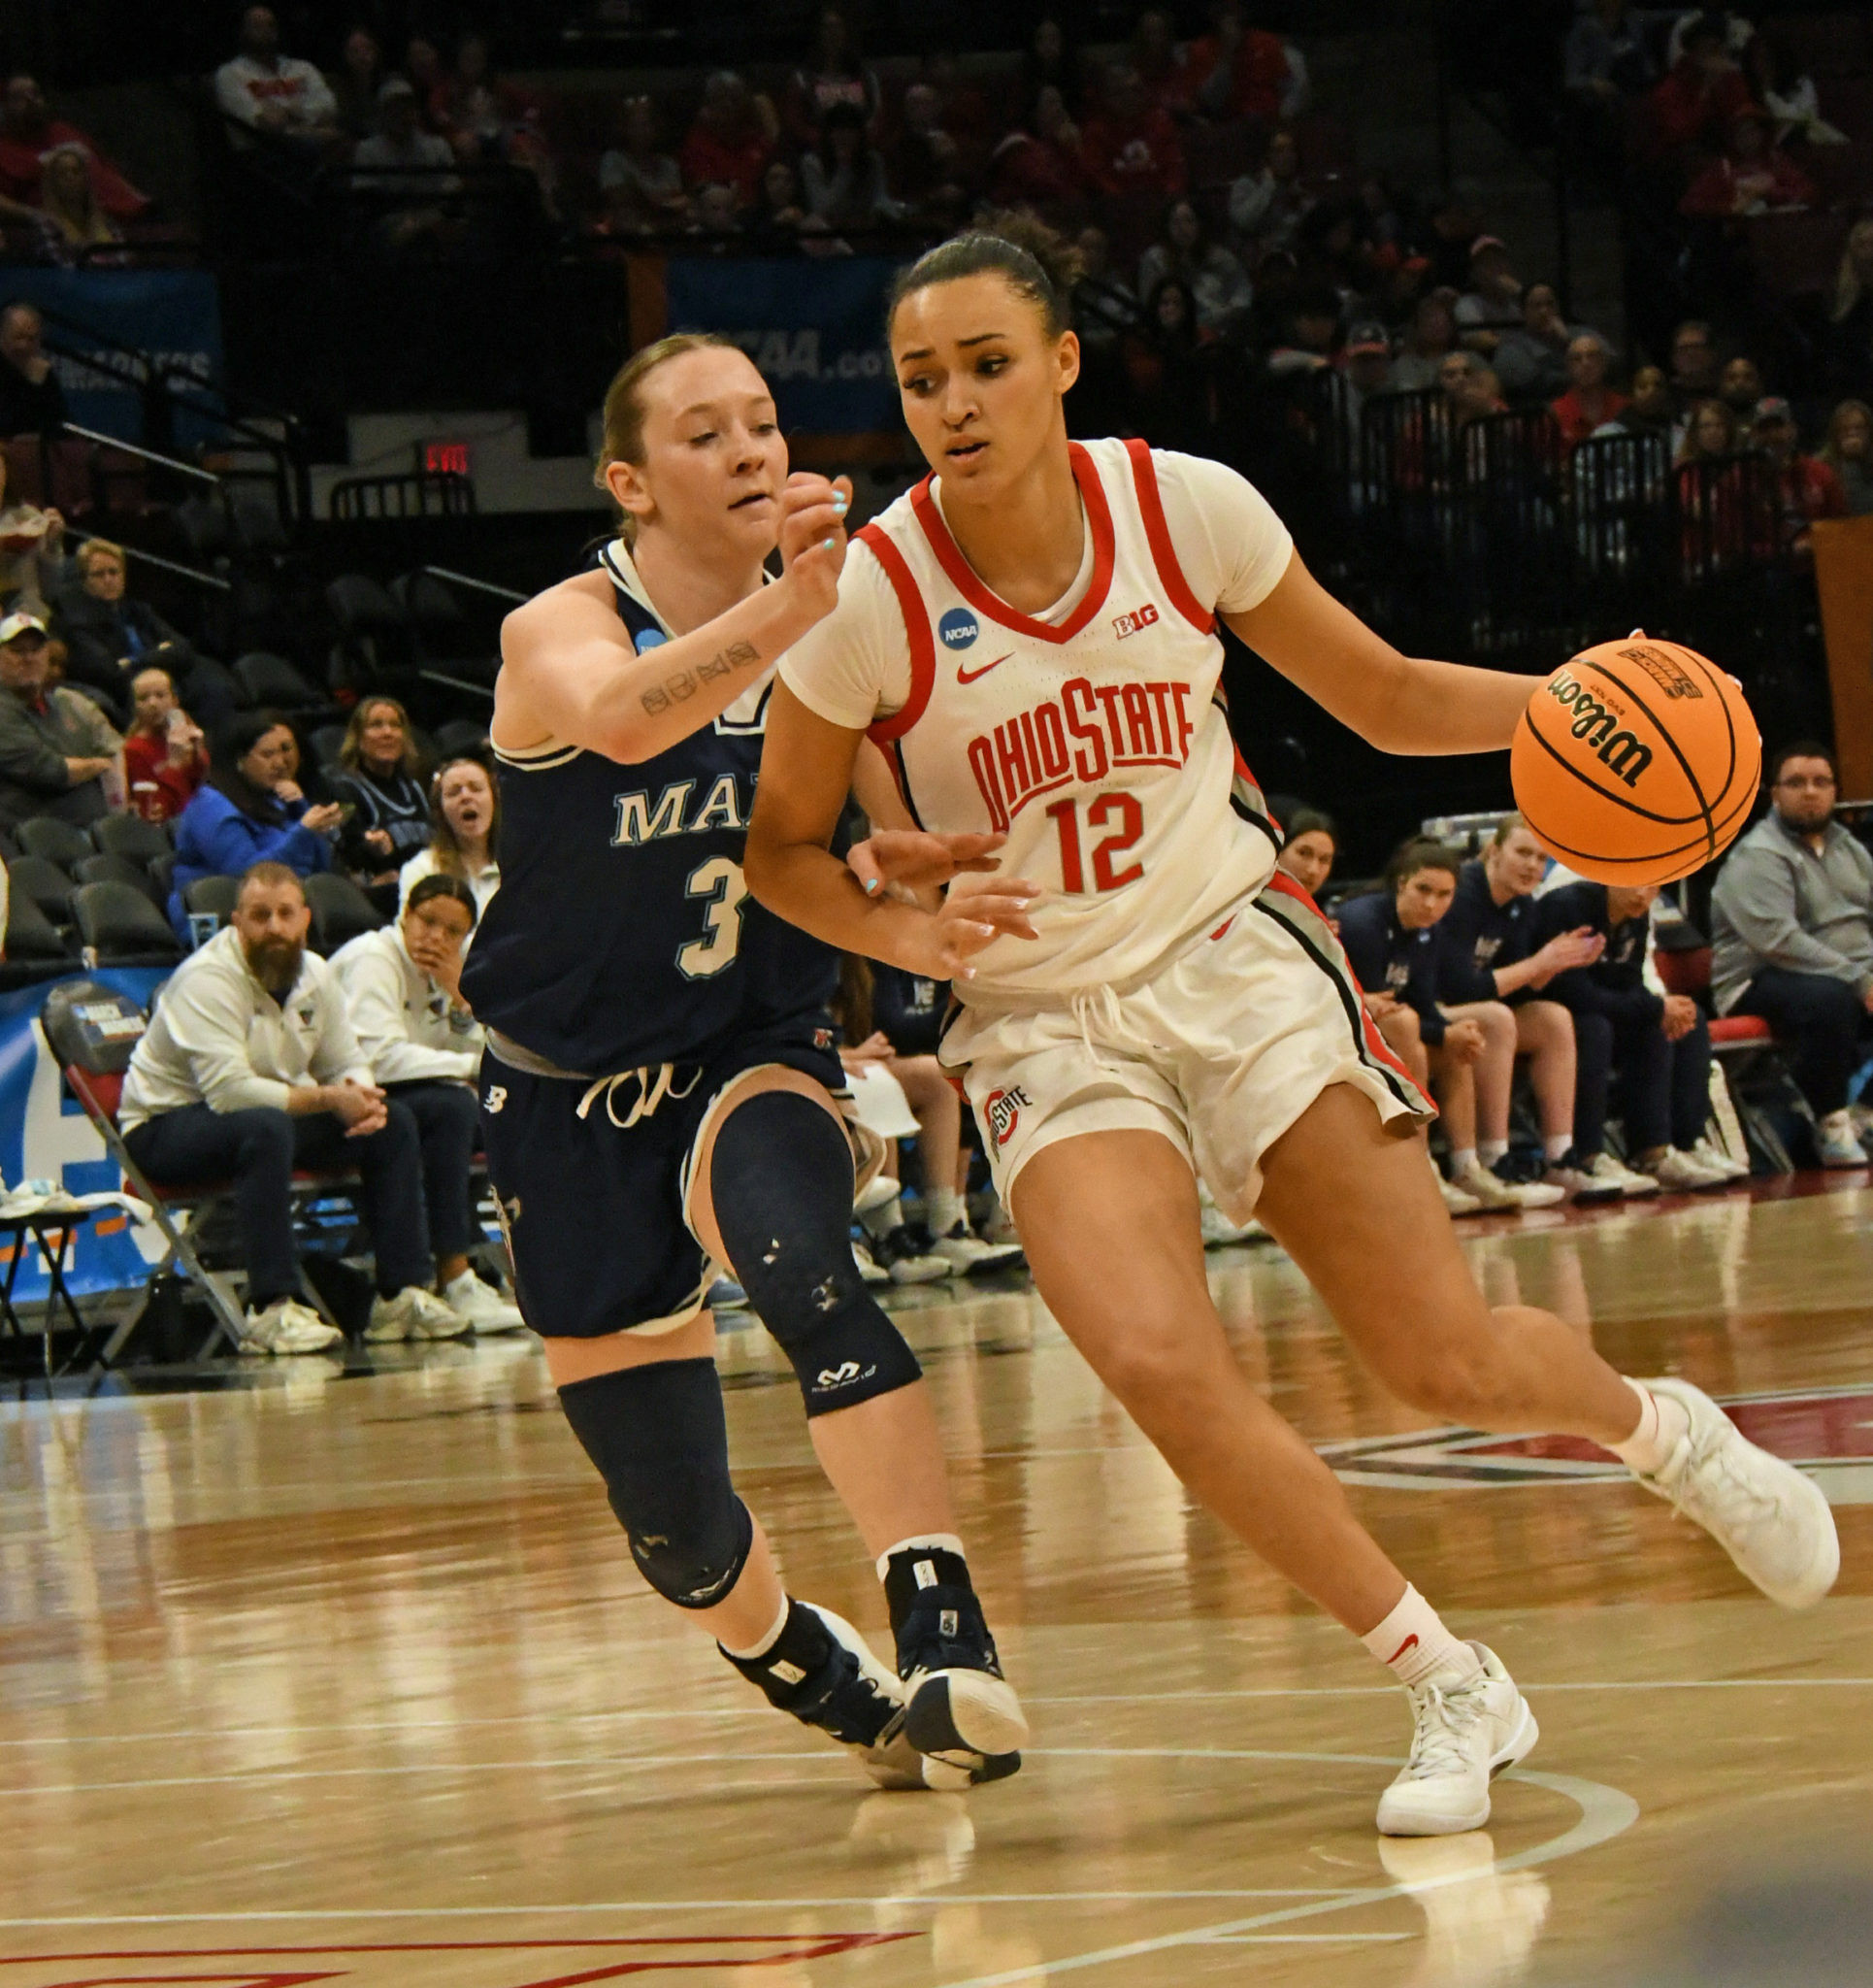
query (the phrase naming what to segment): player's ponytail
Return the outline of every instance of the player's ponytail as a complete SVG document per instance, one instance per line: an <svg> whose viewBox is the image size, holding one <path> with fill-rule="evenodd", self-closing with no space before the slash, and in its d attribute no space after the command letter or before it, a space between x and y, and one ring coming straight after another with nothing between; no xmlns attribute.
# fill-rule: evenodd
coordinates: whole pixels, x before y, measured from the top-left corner
<svg viewBox="0 0 1873 1988"><path fill-rule="evenodd" d="M640 465L644 461L643 425L645 414L641 390L644 381L662 365L690 351L714 348L734 348L732 341L707 333L674 333L641 348L628 359L608 387L603 409L603 440L593 480L600 489L608 489L607 472L614 461ZM619 531L629 544L635 534L635 518L620 510Z"/></svg>
<svg viewBox="0 0 1873 1988"><path fill-rule="evenodd" d="M905 298L925 288L983 273L1000 273L1019 294L1039 308L1048 336L1057 339L1070 324L1070 295L1085 267L1077 248L1029 211L1019 210L990 215L979 224L936 246L897 276L890 292L887 309L887 327Z"/></svg>

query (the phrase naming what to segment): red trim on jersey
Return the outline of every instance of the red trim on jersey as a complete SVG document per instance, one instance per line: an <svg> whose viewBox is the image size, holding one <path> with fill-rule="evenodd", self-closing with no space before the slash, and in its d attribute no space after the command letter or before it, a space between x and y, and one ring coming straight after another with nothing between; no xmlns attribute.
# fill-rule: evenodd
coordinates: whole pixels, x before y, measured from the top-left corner
<svg viewBox="0 0 1873 1988"><path fill-rule="evenodd" d="M904 555L878 524L870 522L855 535L875 556L895 591L904 623L909 652L911 679L909 701L899 712L873 722L867 734L880 746L898 739L917 722L927 706L935 680L935 646L927 608Z"/></svg>
<svg viewBox="0 0 1873 1988"><path fill-rule="evenodd" d="M1068 617L1057 626L1030 617L1002 602L981 582L956 544L932 494L929 477L912 492L912 509L948 579L978 613L1026 637L1062 646L1084 629L1106 600L1114 568L1115 546L1111 513L1098 469L1083 447L1069 442L1069 454L1094 542L1094 568L1086 593Z"/></svg>
<svg viewBox="0 0 1873 1988"><path fill-rule="evenodd" d="M1418 1081L1381 1035L1364 1001L1364 989L1342 951L1339 966L1358 996L1364 1043L1368 1052L1400 1076L1416 1090ZM1265 888L1292 898L1325 922L1325 915L1309 892L1286 872L1277 868L1271 873Z"/></svg>
<svg viewBox="0 0 1873 1988"><path fill-rule="evenodd" d="M1213 612L1205 611L1189 586L1179 563L1167 525L1149 444L1134 437L1124 445L1130 457L1142 519L1157 571L1171 603L1184 618L1205 635L1213 632L1216 617Z"/></svg>

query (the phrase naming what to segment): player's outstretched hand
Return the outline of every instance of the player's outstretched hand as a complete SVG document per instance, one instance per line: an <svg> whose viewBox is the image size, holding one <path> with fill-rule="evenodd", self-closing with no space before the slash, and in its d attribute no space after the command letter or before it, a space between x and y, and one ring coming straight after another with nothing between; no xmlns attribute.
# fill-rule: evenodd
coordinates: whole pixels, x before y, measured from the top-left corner
<svg viewBox="0 0 1873 1988"><path fill-rule="evenodd" d="M992 873L999 867L992 854L1005 845L1005 835L979 832L939 834L919 830L877 830L850 849L846 863L870 896L893 884L913 891L937 887L966 873Z"/></svg>
<svg viewBox="0 0 1873 1988"><path fill-rule="evenodd" d="M798 472L791 475L781 497L778 541L785 577L816 616L830 613L837 603L838 579L846 547L844 520L852 496L849 478L827 479L816 474Z"/></svg>
<svg viewBox="0 0 1873 1988"><path fill-rule="evenodd" d="M973 957L999 937L1038 938L1030 911L1041 889L1026 879L998 880L948 893L940 909L924 921L910 955L900 960L910 972L941 979L969 979L974 977Z"/></svg>

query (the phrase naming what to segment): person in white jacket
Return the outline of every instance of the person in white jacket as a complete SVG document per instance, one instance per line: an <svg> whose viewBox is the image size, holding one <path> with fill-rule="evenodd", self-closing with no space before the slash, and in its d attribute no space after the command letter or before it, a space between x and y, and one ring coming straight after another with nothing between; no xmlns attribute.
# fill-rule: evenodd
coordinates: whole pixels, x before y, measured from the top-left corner
<svg viewBox="0 0 1873 1988"><path fill-rule="evenodd" d="M281 863L263 862L245 873L230 925L177 968L131 1060L119 1110L126 1144L139 1169L159 1185L186 1188L230 1183L249 1278L242 1352L300 1354L336 1343L343 1336L299 1300L290 1192L294 1169L356 1169L362 1179L361 1201L374 1239L378 1287L365 1337L372 1340L457 1338L471 1327L428 1288L433 1264L420 1184L418 1132L411 1111L384 1096L354 1035L338 983L326 962L305 948L311 914L298 876Z"/></svg>
<svg viewBox="0 0 1873 1988"><path fill-rule="evenodd" d="M515 1331L525 1324L520 1312L476 1276L467 1253L477 1239L469 1185L478 1116L476 1087L483 1037L459 990L463 951L476 917L474 890L462 878L432 874L413 884L400 920L348 942L331 959L361 1051L388 1098L408 1110L416 1124L421 1149L424 1198L441 1296L448 1308L481 1333Z"/></svg>

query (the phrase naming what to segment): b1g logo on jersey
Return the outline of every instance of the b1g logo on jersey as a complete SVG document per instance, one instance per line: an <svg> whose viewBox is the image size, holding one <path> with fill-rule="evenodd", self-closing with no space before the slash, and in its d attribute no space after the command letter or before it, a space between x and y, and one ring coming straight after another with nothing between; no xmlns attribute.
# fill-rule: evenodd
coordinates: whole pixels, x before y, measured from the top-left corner
<svg viewBox="0 0 1873 1988"><path fill-rule="evenodd" d="M992 1092L986 1102L985 1110L990 1135L998 1150L1005 1145L1018 1126L1021 1109L1032 1108L1032 1101L1023 1087L1017 1085Z"/></svg>
<svg viewBox="0 0 1873 1988"><path fill-rule="evenodd" d="M1122 640L1157 623L1160 619L1158 608L1153 604L1147 603L1130 613L1116 616L1113 621L1113 627L1116 638Z"/></svg>
<svg viewBox="0 0 1873 1988"><path fill-rule="evenodd" d="M975 616L967 609L957 608L949 611L942 615L937 626L939 638L948 649L957 650L966 648L974 643L979 633L979 625Z"/></svg>

